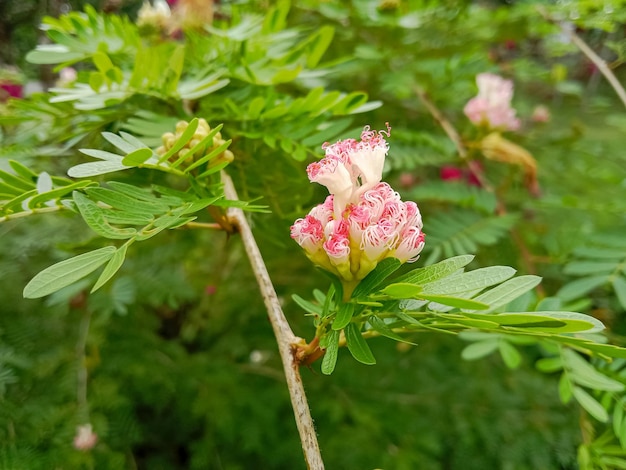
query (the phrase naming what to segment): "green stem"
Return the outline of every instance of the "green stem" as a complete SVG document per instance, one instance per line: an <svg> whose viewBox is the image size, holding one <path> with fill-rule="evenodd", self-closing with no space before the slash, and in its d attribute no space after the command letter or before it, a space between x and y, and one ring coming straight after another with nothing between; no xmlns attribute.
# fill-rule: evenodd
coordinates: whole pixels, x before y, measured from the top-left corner
<svg viewBox="0 0 626 470"><path fill-rule="evenodd" d="M59 205L59 206L48 207L32 209L31 210L19 212L1 217L0 218L0 223L10 220L18 218L25 217L36 214L54 212L65 209L67 207Z"/></svg>

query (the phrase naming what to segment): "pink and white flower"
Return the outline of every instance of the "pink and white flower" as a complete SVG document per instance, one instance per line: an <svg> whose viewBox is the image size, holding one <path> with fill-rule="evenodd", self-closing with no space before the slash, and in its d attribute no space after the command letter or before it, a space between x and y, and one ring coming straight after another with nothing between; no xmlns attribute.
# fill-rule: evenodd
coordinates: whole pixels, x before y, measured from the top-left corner
<svg viewBox="0 0 626 470"><path fill-rule="evenodd" d="M324 203L313 208L305 218L296 220L291 229L291 235L314 263L339 276L342 281L354 286L376 267L377 263L386 257L396 257L402 262L414 262L424 246L421 215L415 202L403 202L399 194L385 182L381 182L384 162L388 147L385 137L390 135L390 129L388 125L386 132L371 131L367 126L362 133L360 141L350 139L323 145L326 155L321 161L309 165L307 172L310 180L326 186L330 193Z"/></svg>
<svg viewBox="0 0 626 470"><path fill-rule="evenodd" d="M516 117L516 110L511 106L511 102L513 95L513 82L491 73L482 73L477 76L476 80L478 87L478 95L470 100L464 108L465 115L475 124L479 126L485 126L493 130L517 130L520 126L520 121Z"/></svg>
<svg viewBox="0 0 626 470"><path fill-rule="evenodd" d="M97 434L93 432L92 424L86 424L77 427L77 433L73 441L74 446L77 450L86 451L90 450L94 447L98 440Z"/></svg>

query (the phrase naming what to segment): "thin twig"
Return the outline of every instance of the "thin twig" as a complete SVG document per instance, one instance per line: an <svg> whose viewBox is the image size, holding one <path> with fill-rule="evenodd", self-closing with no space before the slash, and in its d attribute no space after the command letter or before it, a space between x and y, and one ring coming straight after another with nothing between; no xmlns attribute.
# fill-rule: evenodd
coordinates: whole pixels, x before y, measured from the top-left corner
<svg viewBox="0 0 626 470"><path fill-rule="evenodd" d="M225 229L219 224L217 223L209 223L197 222L191 221L193 222L189 222L183 226L181 227L192 229L201 229L216 230L221 231Z"/></svg>
<svg viewBox="0 0 626 470"><path fill-rule="evenodd" d="M483 172L475 161L468 159L469 155L460 135L453 125L448 121L440 110L439 110L422 89L416 87L415 92L422 103L441 127L456 147L457 152L461 158L467 162L468 169L481 185L485 189L490 192L494 192L493 188L484 176Z"/></svg>
<svg viewBox="0 0 626 470"><path fill-rule="evenodd" d="M76 347L76 352L78 364L77 379L77 401L79 410L85 422L89 422L87 393L88 385L88 374L86 362L86 347L89 331L91 319L91 311L85 306L81 310L82 316L79 328L79 335Z"/></svg>
<svg viewBox="0 0 626 470"><path fill-rule="evenodd" d="M551 17L547 11L541 7L537 7L539 13L548 21L556 25L561 29L562 33L568 36L571 40L592 63L593 63L606 79L612 87L624 105L626 107L626 91L605 61L589 47L585 41L577 35L574 31L567 27L564 22L560 22Z"/></svg>
<svg viewBox="0 0 626 470"><path fill-rule="evenodd" d="M302 342L301 338L295 336L283 312L259 249L247 220L242 210L238 208L229 208L227 213L228 219L240 234L267 309L269 319L276 337L286 379L297 426L299 432L306 463L309 470L323 470L324 466L320 451L314 426L299 370L299 366L293 355L297 344ZM237 194L231 179L227 174L222 173L225 194L228 199L237 200Z"/></svg>
<svg viewBox="0 0 626 470"><path fill-rule="evenodd" d="M438 123L454 144L460 157L464 159L468 159L468 154L466 149L459 134L454 127L444 116L438 108L434 104L427 95L425 91L421 90L420 88L416 88L415 91L420 100Z"/></svg>

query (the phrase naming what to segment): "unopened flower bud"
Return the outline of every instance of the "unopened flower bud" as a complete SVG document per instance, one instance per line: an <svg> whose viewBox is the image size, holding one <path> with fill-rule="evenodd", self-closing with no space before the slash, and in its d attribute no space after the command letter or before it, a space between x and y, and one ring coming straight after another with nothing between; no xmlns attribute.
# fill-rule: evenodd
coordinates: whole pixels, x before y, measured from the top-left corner
<svg viewBox="0 0 626 470"><path fill-rule="evenodd" d="M234 155L230 150L226 150L223 155L224 162L225 161L230 162L234 161Z"/></svg>
<svg viewBox="0 0 626 470"><path fill-rule="evenodd" d="M173 144L176 138L174 134L170 132L167 132L162 135L162 140L165 147L171 147Z"/></svg>
<svg viewBox="0 0 626 470"><path fill-rule="evenodd" d="M186 130L188 126L188 122L184 121L180 121L175 125L176 132L181 134Z"/></svg>
<svg viewBox="0 0 626 470"><path fill-rule="evenodd" d="M206 132L207 135L210 131L210 127L206 120L204 118L200 118L198 124L198 130L202 130Z"/></svg>

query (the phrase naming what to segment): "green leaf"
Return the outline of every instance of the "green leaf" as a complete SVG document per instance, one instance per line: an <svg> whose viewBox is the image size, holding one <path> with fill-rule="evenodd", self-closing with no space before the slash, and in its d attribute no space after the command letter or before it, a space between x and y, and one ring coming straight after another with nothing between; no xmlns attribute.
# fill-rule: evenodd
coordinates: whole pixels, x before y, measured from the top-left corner
<svg viewBox="0 0 626 470"><path fill-rule="evenodd" d="M195 155L199 150L206 151L207 147L213 147L214 138L217 134L222 128L224 124L221 124L211 130L208 135L201 140L197 144L190 148L187 154L179 158L174 162L169 165L173 168L177 168L177 167L188 159L190 155ZM217 156L219 152L214 154L214 156Z"/></svg>
<svg viewBox="0 0 626 470"><path fill-rule="evenodd" d="M186 129L170 149L158 159L159 163L165 162L171 157L179 151L190 141L194 134L198 126L199 121L196 117L191 121L190 121Z"/></svg>
<svg viewBox="0 0 626 470"><path fill-rule="evenodd" d="M271 79L271 84L277 84L290 82L295 80L303 69L303 66L298 65L290 69L288 68L282 68L277 71Z"/></svg>
<svg viewBox="0 0 626 470"><path fill-rule="evenodd" d="M130 244L126 243L119 247L116 251L107 264L104 269L100 276L91 290L91 293L95 292L107 282L115 275L122 265L125 259L127 250L129 245Z"/></svg>
<svg viewBox="0 0 626 470"><path fill-rule="evenodd" d="M451 295L488 287L492 285L498 284L512 277L515 273L515 269L507 266L494 266L490 267L477 269L473 271L453 276L433 282L424 285L424 293Z"/></svg>
<svg viewBox="0 0 626 470"><path fill-rule="evenodd" d="M34 50L28 53L26 57L27 62L38 65L63 63L79 61L87 57L87 54L80 52L70 52L65 46L55 45L40 45Z"/></svg>
<svg viewBox="0 0 626 470"><path fill-rule="evenodd" d="M336 292L336 288L334 283L330 285L328 292L325 297L322 309L322 317L324 318L328 316L331 312L331 308ZM337 297L340 298L340 296Z"/></svg>
<svg viewBox="0 0 626 470"><path fill-rule="evenodd" d="M101 208L95 203L81 193L74 191L73 196L74 201L85 222L97 233L103 237L115 239L125 239L133 236L138 232L133 228L119 229L112 226L108 223L105 217L105 210Z"/></svg>
<svg viewBox="0 0 626 470"><path fill-rule="evenodd" d="M573 390L573 396L584 409L593 417L597 420L601 422L607 422L609 417L607 412L598 401L583 389L574 385Z"/></svg>
<svg viewBox="0 0 626 470"><path fill-rule="evenodd" d="M258 96L251 100L247 111L248 119L253 120L258 119L262 111L266 104L266 98Z"/></svg>
<svg viewBox="0 0 626 470"><path fill-rule="evenodd" d="M616 267L619 263L619 259L615 261L608 262L594 261L576 261L569 263L564 267L563 272L569 275L587 275L603 273L610 274Z"/></svg>
<svg viewBox="0 0 626 470"><path fill-rule="evenodd" d="M32 190L28 191L19 195L5 203L1 206L2 212L7 213L17 208L21 209L22 203L28 199L37 195L37 189Z"/></svg>
<svg viewBox="0 0 626 470"><path fill-rule="evenodd" d="M0 169L0 179L4 180L8 184L22 191L27 191L36 188L36 184L29 179L24 179Z"/></svg>
<svg viewBox="0 0 626 470"><path fill-rule="evenodd" d="M567 404L571 400L573 391L571 381L570 381L566 372L563 372L560 377L558 386L559 396L563 404Z"/></svg>
<svg viewBox="0 0 626 470"><path fill-rule="evenodd" d="M624 415L624 402L623 397L617 401L614 407L612 420L613 428L615 435L622 441L621 431Z"/></svg>
<svg viewBox="0 0 626 470"><path fill-rule="evenodd" d="M613 279L612 284L617 298L620 304L625 311L626 309L626 279L620 275L616 275Z"/></svg>
<svg viewBox="0 0 626 470"><path fill-rule="evenodd" d="M463 349L461 356L464 360L476 360L491 354L498 349L499 341L497 338L494 338L470 344Z"/></svg>
<svg viewBox="0 0 626 470"><path fill-rule="evenodd" d="M520 354L516 348L508 342L504 340L500 340L498 344L499 348L500 354L504 362L509 369L515 369L519 367L521 363L522 359Z"/></svg>
<svg viewBox="0 0 626 470"><path fill-rule="evenodd" d="M604 323L592 316L577 312L557 311L537 311L535 312L525 312L524 315L535 315L555 318L560 320L585 322L591 325L590 329L583 331L586 333L594 333L602 331L605 329Z"/></svg>
<svg viewBox="0 0 626 470"><path fill-rule="evenodd" d="M120 192L100 187L88 188L85 191L88 195L112 207L128 213L145 214L161 214L169 211L169 206L155 197L150 201L136 199L131 196L124 194Z"/></svg>
<svg viewBox="0 0 626 470"><path fill-rule="evenodd" d="M139 149L147 149L146 145L136 139L134 141L130 141L126 138L121 137L122 133L118 136L119 135L109 132L102 132L102 136L110 143L120 150L127 154L131 153ZM125 136L129 136L129 134L125 134Z"/></svg>
<svg viewBox="0 0 626 470"><path fill-rule="evenodd" d="M484 313L494 312L498 307L505 305L538 285L541 281L540 276L526 275L511 279L476 297L473 300L489 305L489 308Z"/></svg>
<svg viewBox="0 0 626 470"><path fill-rule="evenodd" d="M327 339L326 341L327 345L324 357L322 361L321 369L322 373L326 375L330 375L334 370L336 365L338 355L340 332L338 331L332 330L327 334Z"/></svg>
<svg viewBox="0 0 626 470"><path fill-rule="evenodd" d="M342 329L348 325L352 318L354 311L354 303L341 303L335 317L335 318L332 324L332 329L338 331Z"/></svg>
<svg viewBox="0 0 626 470"><path fill-rule="evenodd" d="M200 199L192 202L186 203L186 207L182 213L183 214L189 214L197 212L213 204L223 196L218 196L212 198Z"/></svg>
<svg viewBox="0 0 626 470"><path fill-rule="evenodd" d="M610 378L599 372L589 363L578 354L570 349L565 349L563 352L564 364L569 373L570 380L580 385L598 390L611 391L617 392L623 391L625 387L622 383Z"/></svg>
<svg viewBox="0 0 626 470"><path fill-rule="evenodd" d="M471 310L484 310L490 308L487 304L470 299L461 298L450 296L442 295L422 294L418 294L416 298L427 300L441 304L453 307Z"/></svg>
<svg viewBox="0 0 626 470"><path fill-rule="evenodd" d="M621 358L626 359L626 349L615 345L597 343L587 339L584 339L567 336L551 336L551 340L572 346L573 345L578 349L588 351L589 355L595 353L597 354L614 358Z"/></svg>
<svg viewBox="0 0 626 470"><path fill-rule="evenodd" d="M596 275L598 276L585 277L568 283L559 290L556 295L564 301L568 301L582 297L598 287L604 285L608 280L608 275Z"/></svg>
<svg viewBox="0 0 626 470"><path fill-rule="evenodd" d="M115 181L110 181L106 184L117 192L127 195L134 199L142 200L152 204L156 200L155 196L151 191L132 185ZM177 197L162 197L157 199L160 203L172 205L179 205L183 202Z"/></svg>
<svg viewBox="0 0 626 470"><path fill-rule="evenodd" d="M401 320L409 324L421 327L425 326L418 321L418 320L403 312L395 312L396 317Z"/></svg>
<svg viewBox="0 0 626 470"><path fill-rule="evenodd" d="M39 176L35 172L31 170L27 167L19 162L15 160L9 160L8 162L10 166L15 172L15 173L23 178L23 179L28 180L36 179Z"/></svg>
<svg viewBox="0 0 626 470"><path fill-rule="evenodd" d="M499 328L499 326L497 323L486 320L475 319L471 319L459 314L441 314L437 316L439 321L444 320L452 325L460 325L467 326L473 328L479 328L484 329L495 330Z"/></svg>
<svg viewBox="0 0 626 470"><path fill-rule="evenodd" d="M26 286L23 292L23 296L30 299L39 298L50 294L70 285L88 275L110 259L111 259L117 249L112 246L107 246L60 262L45 269L36 275Z"/></svg>
<svg viewBox="0 0 626 470"><path fill-rule="evenodd" d="M375 315L372 315L368 318L368 322L374 331L378 332L381 335L397 341L417 346L417 344L410 342L406 340L396 333L380 318Z"/></svg>
<svg viewBox="0 0 626 470"><path fill-rule="evenodd" d="M307 58L307 68L314 68L319 62L321 58L331 43L334 35L334 28L330 26L324 26L319 29L312 49Z"/></svg>
<svg viewBox="0 0 626 470"><path fill-rule="evenodd" d="M461 255L441 261L433 265L422 268L415 269L396 279L395 282L402 283L409 283L422 285L428 283L444 278L456 272L468 264L474 259L474 255Z"/></svg>
<svg viewBox="0 0 626 470"><path fill-rule="evenodd" d="M613 470L626 470L626 459L604 455L599 461L599 465L603 465L603 468L609 468ZM620 454L624 453L620 448Z"/></svg>
<svg viewBox="0 0 626 470"><path fill-rule="evenodd" d="M383 281L400 267L402 263L397 258L385 258L377 264L376 268L372 271L362 280L360 282L354 290L352 294L352 298L356 298L363 297L375 291L375 290Z"/></svg>
<svg viewBox="0 0 626 470"><path fill-rule="evenodd" d="M560 333L581 332L590 333L600 331L605 328L600 321L590 316L574 312L556 312L549 311L545 312L528 312L492 314L464 313L467 317L486 320L498 323L502 326L507 327L522 328L551 333Z"/></svg>
<svg viewBox="0 0 626 470"><path fill-rule="evenodd" d="M35 208L41 204L49 201L53 201L57 199L62 196L66 195L70 193L74 190L83 188L90 185L95 184L90 181L81 181L65 186L34 196L29 200L28 205L31 209Z"/></svg>
<svg viewBox="0 0 626 470"><path fill-rule="evenodd" d="M589 247L583 246L575 249L574 252L577 256L585 257L593 259L619 259L624 257L624 251L621 249L601 248L597 247Z"/></svg>
<svg viewBox="0 0 626 470"><path fill-rule="evenodd" d="M322 308L318 305L304 299L296 294L292 294L292 298L297 305L307 312L313 314L322 316Z"/></svg>
<svg viewBox="0 0 626 470"><path fill-rule="evenodd" d="M626 420L622 420L620 428L618 433L617 433L622 449L626 449ZM617 402L616 407L623 407L624 405L621 399L620 399L618 403Z"/></svg>
<svg viewBox="0 0 626 470"><path fill-rule="evenodd" d="M539 302L536 307L536 311L556 311L562 308L562 300L557 297L546 297Z"/></svg>
<svg viewBox="0 0 626 470"><path fill-rule="evenodd" d="M132 168L123 164L121 159L118 161L104 161L84 163L71 167L67 172L70 177L79 178L95 176L127 169Z"/></svg>
<svg viewBox="0 0 626 470"><path fill-rule="evenodd" d="M204 156L193 163L184 169L185 173L189 173L190 171L215 158L221 154L229 147L233 140L228 140L223 143Z"/></svg>
<svg viewBox="0 0 626 470"><path fill-rule="evenodd" d="M118 211L104 211L103 215L109 224L134 225L139 225L144 226L150 224L154 221L154 216L150 214L145 214L129 213Z"/></svg>
<svg viewBox="0 0 626 470"><path fill-rule="evenodd" d="M122 156L117 154L101 150L95 149L79 149L79 153L80 152L84 154L101 160L115 162L121 162L123 158Z"/></svg>
<svg viewBox="0 0 626 470"><path fill-rule="evenodd" d="M422 292L422 287L418 285L406 283L395 283L387 286L379 292L382 294L388 296L392 298L399 299L415 298Z"/></svg>
<svg viewBox="0 0 626 470"><path fill-rule="evenodd" d="M372 365L376 363L376 361L366 341L362 336L359 327L354 323L349 323L346 327L344 331L348 348L354 358L363 364Z"/></svg>
<svg viewBox="0 0 626 470"><path fill-rule="evenodd" d="M560 356L556 356L554 357L548 357L540 359L535 363L535 367L540 371L546 373L552 373L563 369L563 362Z"/></svg>
<svg viewBox="0 0 626 470"><path fill-rule="evenodd" d="M123 158L122 163L123 165L132 166L139 166L145 162L153 156L153 151L148 148L141 148L131 152L127 156Z"/></svg>
<svg viewBox="0 0 626 470"><path fill-rule="evenodd" d="M100 51L98 51L93 54L92 59L95 65L100 72L105 72L114 67L114 66L107 54Z"/></svg>

